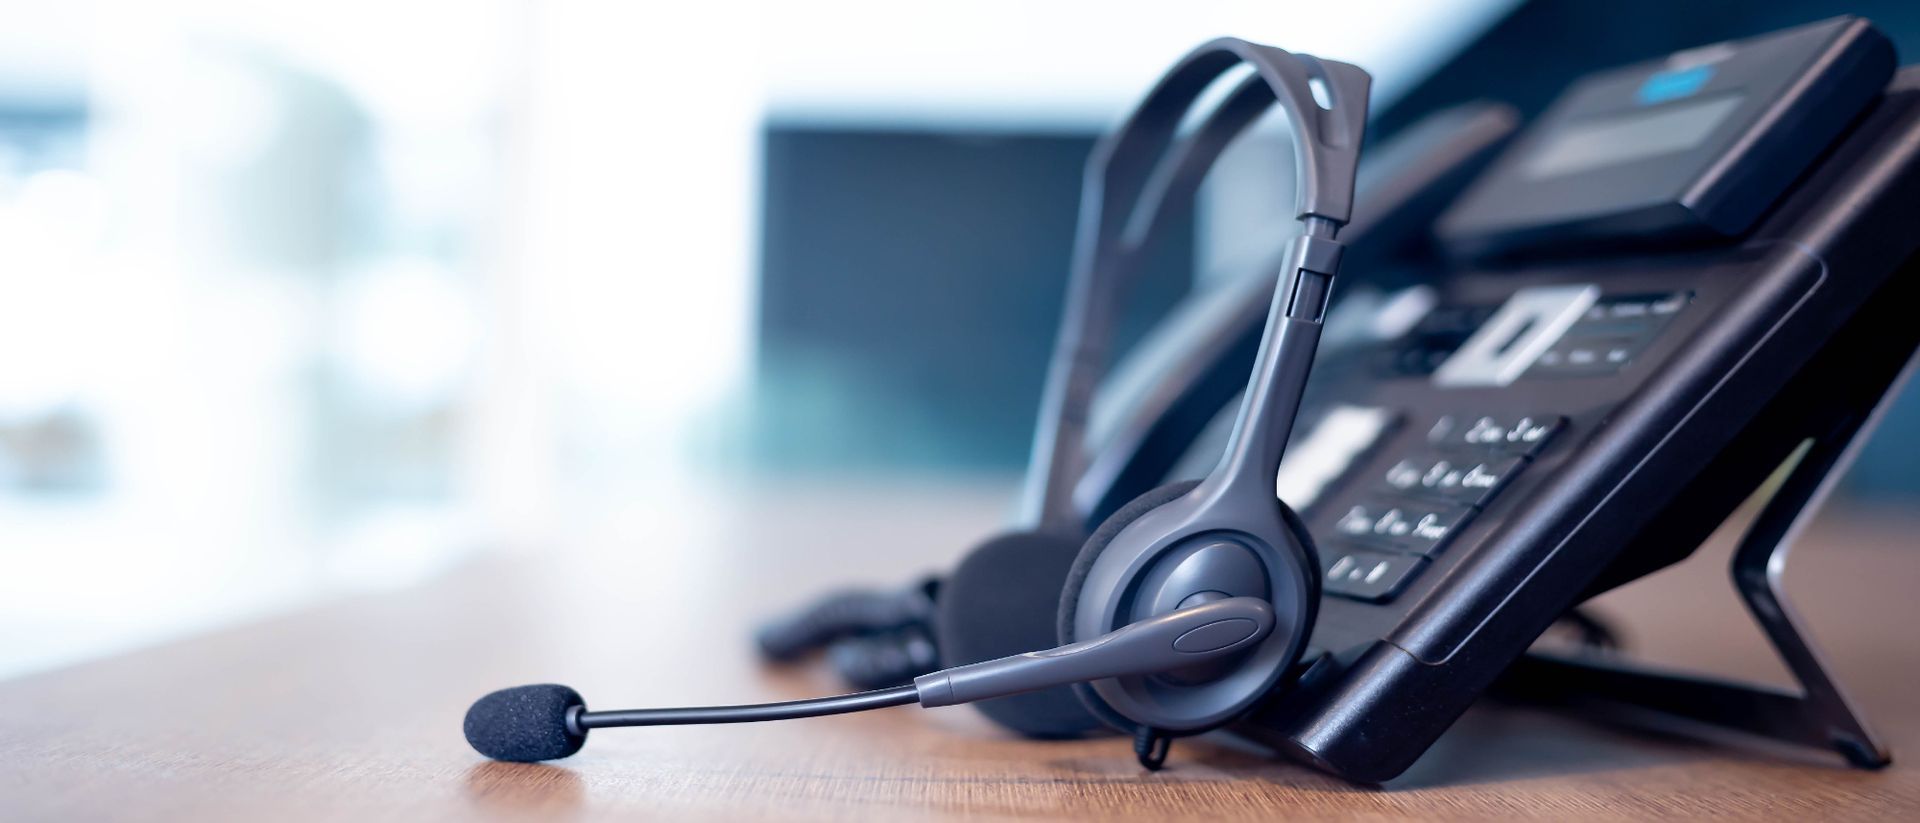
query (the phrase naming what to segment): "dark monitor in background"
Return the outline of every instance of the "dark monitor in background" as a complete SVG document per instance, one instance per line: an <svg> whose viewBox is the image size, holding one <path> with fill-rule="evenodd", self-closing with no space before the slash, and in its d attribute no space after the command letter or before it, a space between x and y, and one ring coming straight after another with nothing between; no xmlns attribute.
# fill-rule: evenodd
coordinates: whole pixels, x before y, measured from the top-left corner
<svg viewBox="0 0 1920 823"><path fill-rule="evenodd" d="M1098 133L970 133L774 124L766 128L763 240L755 357L754 452L761 461L779 467L1018 469L1026 459L1047 357L1061 308L1077 214L1082 165ZM1125 337L1137 337L1158 313L1185 293L1192 276L1193 234L1189 223L1162 243L1136 291Z"/></svg>

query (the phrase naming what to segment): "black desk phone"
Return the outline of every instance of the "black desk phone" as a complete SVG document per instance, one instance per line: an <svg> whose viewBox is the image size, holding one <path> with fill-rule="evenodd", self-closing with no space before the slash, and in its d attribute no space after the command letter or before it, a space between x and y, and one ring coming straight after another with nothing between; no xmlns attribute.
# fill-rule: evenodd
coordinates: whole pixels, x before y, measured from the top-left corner
<svg viewBox="0 0 1920 823"><path fill-rule="evenodd" d="M1892 44L1864 19L1840 18L1757 38L1702 47L1583 78L1530 125L1499 104L1464 105L1367 148L1355 183L1369 79L1359 68L1226 38L1201 46L1173 67L1090 161L1076 265L1036 446L1030 528L982 543L948 576L899 592L848 592L766 628L759 645L777 660L829 645L842 672L875 692L758 706L589 712L573 690L551 685L502 690L476 703L465 730L477 750L506 760L568 756L598 727L794 718L915 703L929 707L971 702L1003 726L1036 737L1071 737L1109 728L1132 734L1141 764L1158 769L1173 738L1220 728L1347 779L1377 783L1403 773L1478 697L1493 689L1551 700L1604 697L1838 752L1863 768L1888 760L1794 623L1776 587L1779 554L1857 448L1920 346L1920 230L1920 67L1897 72ZM1120 284L1167 206L1187 199L1222 147L1276 101L1290 116L1300 171L1299 229L1275 271L1199 295L1176 309L1093 391ZM1734 582L1805 690L1788 693L1642 671L1604 657L1535 654L1534 642L1591 596L1681 560L1774 475L1782 476L1735 554ZM1209 85L1240 64L1255 70L1192 132L1176 128Z"/></svg>
<svg viewBox="0 0 1920 823"><path fill-rule="evenodd" d="M1375 230L1412 231L1417 251L1347 269L1351 292L1329 317L1330 330L1350 305L1374 322L1414 305L1415 321L1323 354L1278 485L1317 541L1325 588L1307 673L1233 730L1351 780L1382 781L1401 773L1497 678L1542 697L1585 690L1839 751L1861 766L1886 760L1780 609L1765 562L1826 483L1920 344L1920 326L1907 319L1920 293L1920 69L1897 71L1892 46L1864 20L1842 19L1590 75L1502 147L1511 115L1494 106L1455 110L1372 152L1398 179L1362 179L1356 249L1376 244ZM1524 654L1551 623L1588 597L1683 559L1777 468L1798 454L1798 470L1754 528L1735 571L1743 592L1808 690L1804 698ZM1095 520L1163 477L1198 476L1219 453L1218 435L1249 362L1266 297L1254 283L1169 321L1184 324L1128 367L1135 395L1116 400L1079 498Z"/></svg>
<svg viewBox="0 0 1920 823"><path fill-rule="evenodd" d="M1889 757L1841 695L1780 599L1770 564L1849 459L1920 344L1920 326L1905 319L1920 296L1920 68L1897 71L1892 45L1865 20L1844 17L1749 40L1712 45L1586 76L1529 125L1500 103L1467 104L1432 116L1367 149L1360 171L1341 289L1276 488L1313 534L1323 575L1318 617L1300 673L1229 730L1331 773L1368 783L1398 776L1489 689L1539 700L1610 699L1839 752L1857 766L1881 766ZM1274 281L1250 276L1188 298L1114 368L1093 410L1086 462L1071 492L1088 530L1165 481L1201 477L1219 458L1267 318ZM1641 671L1616 662L1528 653L1535 640L1589 597L1684 559L1783 463L1793 469L1751 527L1734 563L1735 583L1805 689L1801 695ZM776 658L831 643L834 663L857 684L875 687L988 654L939 648L955 629L938 626L940 587L968 584L968 563L951 580L930 580L905 594L848 592L762 635ZM996 581L1004 609L1051 591L1044 579ZM1073 727L1039 727L987 703L990 716L1030 735L1071 734ZM1005 639L1003 654L1045 637Z"/></svg>

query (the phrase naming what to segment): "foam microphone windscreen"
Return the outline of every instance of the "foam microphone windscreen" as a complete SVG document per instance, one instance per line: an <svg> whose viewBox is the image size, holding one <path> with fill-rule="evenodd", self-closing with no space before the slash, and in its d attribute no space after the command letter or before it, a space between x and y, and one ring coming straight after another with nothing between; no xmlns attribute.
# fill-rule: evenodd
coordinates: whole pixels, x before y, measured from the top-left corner
<svg viewBox="0 0 1920 823"><path fill-rule="evenodd" d="M490 693L475 702L466 715L463 728L467 740L476 751L492 759L516 762L532 762L563 758L577 752L584 743L585 734L570 731L566 722L567 714L573 707L584 706L584 699L572 688L556 684L535 684L504 689Z"/></svg>

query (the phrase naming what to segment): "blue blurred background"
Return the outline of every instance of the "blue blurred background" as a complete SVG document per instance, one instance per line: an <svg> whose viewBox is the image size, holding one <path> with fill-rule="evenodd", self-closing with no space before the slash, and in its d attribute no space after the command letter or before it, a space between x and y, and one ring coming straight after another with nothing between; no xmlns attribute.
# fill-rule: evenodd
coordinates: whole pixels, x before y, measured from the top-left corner
<svg viewBox="0 0 1920 823"><path fill-rule="evenodd" d="M1920 55L1920 3L1404 0L905 4L862 0L648 4L524 0L250 3L233 0L0 1L0 668L0 674L36 669L365 587L406 585L487 549L529 547L695 503L698 491L775 478L875 483L927 478L1010 487L1022 468L1066 269L1082 160L1095 139L1170 60L1201 40L1228 33L1360 64L1376 74L1375 139L1454 102L1495 98L1534 113L1573 77L1591 69L1851 11L1874 18L1909 56ZM1272 213L1288 190L1283 131L1271 128L1229 158L1138 297L1133 335L1179 295L1250 273L1263 256L1234 222ZM1920 402L1908 397L1852 477L1847 493L1896 506L1920 501Z"/></svg>

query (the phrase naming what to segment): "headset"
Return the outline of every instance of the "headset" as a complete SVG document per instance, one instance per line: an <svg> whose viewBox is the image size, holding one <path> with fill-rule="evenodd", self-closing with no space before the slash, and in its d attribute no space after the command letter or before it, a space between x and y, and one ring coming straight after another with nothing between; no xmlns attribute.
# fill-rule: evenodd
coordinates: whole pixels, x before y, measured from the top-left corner
<svg viewBox="0 0 1920 823"><path fill-rule="evenodd" d="M1203 66L1182 81L1185 100L1160 97L1161 110L1147 111L1147 104L1114 137L1097 146L1086 168L1071 279L1036 430L1023 509L1028 527L987 540L971 550L947 580L927 579L898 591L848 590L831 594L795 614L769 623L756 638L764 657L786 663L822 647L834 669L857 689L894 686L937 668L983 662L1055 642L1058 596L1091 529L1072 497L1086 470L1085 434L1096 388L1107 366L1123 301L1168 217L1184 212L1221 151L1270 108L1276 97L1264 76L1249 76L1188 136L1173 146L1170 132L1193 105L1193 88L1205 88L1218 78ZM1077 737L1105 727L1067 687L984 701L975 707L1001 725L1031 738ZM1159 133L1131 127L1148 120Z"/></svg>
<svg viewBox="0 0 1920 823"><path fill-rule="evenodd" d="M922 584L906 597L843 596L759 637L763 651L785 657L865 626L900 632L931 626L945 668L915 677L912 683L843 696L745 706L590 712L571 688L547 683L499 690L475 702L463 730L474 749L494 759L525 762L563 758L578 750L592 728L789 719L917 703L927 708L972 702L1000 724L1036 738L1076 736L1103 726L1132 736L1142 766L1159 769L1174 738L1216 729L1242 715L1291 676L1301 659L1317 613L1320 568L1314 546L1300 519L1275 495L1275 478L1299 408L1343 249L1335 235L1350 220L1371 78L1356 66L1222 37L1189 52L1162 77L1116 131L1097 144L1087 164L1066 309L1048 372L1025 496L1024 529L1001 534L974 548L945 582ZM1106 367L1125 292L1167 214L1187 204L1223 150L1277 101L1293 125L1300 233L1287 247L1254 366L1223 459L1205 478L1158 487L1122 507L1089 535L1073 503L1073 484L1085 472L1085 433L1093 396ZM1252 70L1196 127L1182 133L1189 113L1221 76L1243 65Z"/></svg>

